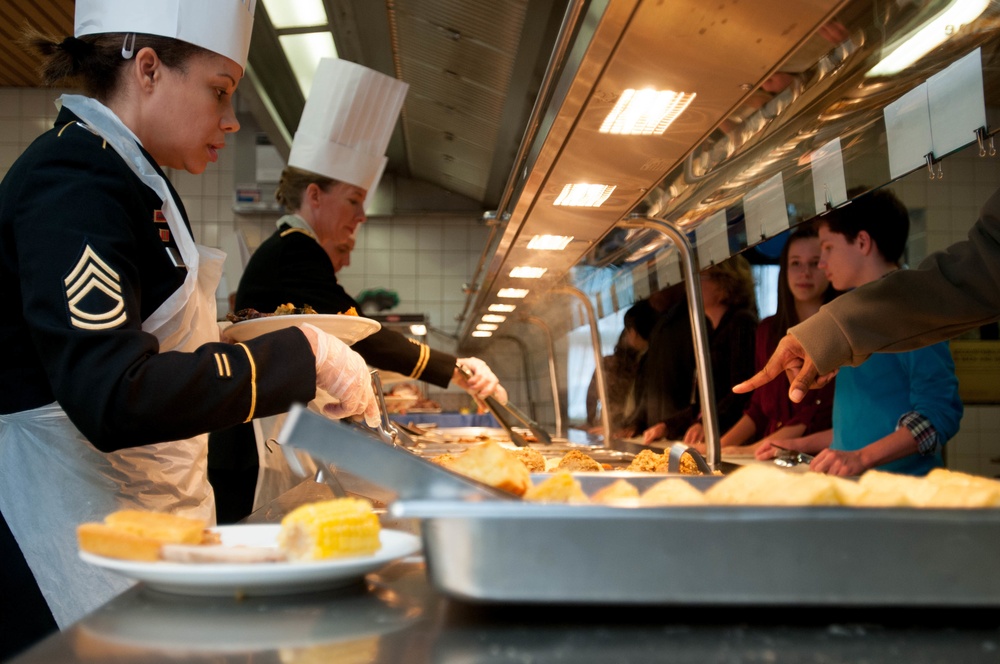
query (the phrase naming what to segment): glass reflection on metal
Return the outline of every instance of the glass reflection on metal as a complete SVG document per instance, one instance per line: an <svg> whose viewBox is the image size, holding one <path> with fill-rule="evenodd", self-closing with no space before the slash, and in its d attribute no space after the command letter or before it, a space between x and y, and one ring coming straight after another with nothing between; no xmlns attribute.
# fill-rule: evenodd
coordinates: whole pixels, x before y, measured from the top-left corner
<svg viewBox="0 0 1000 664"><path fill-rule="evenodd" d="M866 74L871 77L897 74L911 66L945 41L954 36L983 13L991 0L953 0L942 11L911 33L906 35L897 42L887 45L883 50L883 59Z"/></svg>

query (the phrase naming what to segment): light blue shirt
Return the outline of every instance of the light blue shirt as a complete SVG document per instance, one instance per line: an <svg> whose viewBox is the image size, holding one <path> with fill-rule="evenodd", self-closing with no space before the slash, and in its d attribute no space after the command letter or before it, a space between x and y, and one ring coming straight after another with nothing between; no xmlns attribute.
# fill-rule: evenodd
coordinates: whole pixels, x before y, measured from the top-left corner
<svg viewBox="0 0 1000 664"><path fill-rule="evenodd" d="M958 393L958 382L954 372L954 365L947 341L932 346L903 353L874 354L859 367L842 367L837 375L833 408L833 441L830 449L850 451L857 450L894 432L902 414L915 411L930 420L937 432L941 446L958 431L963 409ZM939 446L932 454L916 454L879 466L879 470L915 475L924 475L934 468L943 465Z"/></svg>

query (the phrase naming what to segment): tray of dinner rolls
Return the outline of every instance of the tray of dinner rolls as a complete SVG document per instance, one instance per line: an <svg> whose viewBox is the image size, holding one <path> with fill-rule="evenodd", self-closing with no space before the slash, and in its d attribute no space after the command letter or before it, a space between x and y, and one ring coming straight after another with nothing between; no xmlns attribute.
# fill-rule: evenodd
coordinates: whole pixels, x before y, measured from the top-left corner
<svg viewBox="0 0 1000 664"><path fill-rule="evenodd" d="M492 441L474 445L450 459L428 459L353 432L364 440L342 438L335 423L303 410L281 433L282 443L302 447L340 468L383 484L398 495L388 507L393 518L420 520L429 577L439 591L454 598L483 603L521 603L1000 607L1000 576L992 573L1000 537L1000 481L939 469L922 479L875 471L849 479L808 472L792 472L769 464L749 464L725 476L700 474L686 464L676 473L666 472L666 455L647 450L636 455L625 469L567 467L530 470L526 448L512 451ZM447 491L424 481L446 478ZM464 477L476 490L450 482ZM492 486L497 494L478 490Z"/></svg>

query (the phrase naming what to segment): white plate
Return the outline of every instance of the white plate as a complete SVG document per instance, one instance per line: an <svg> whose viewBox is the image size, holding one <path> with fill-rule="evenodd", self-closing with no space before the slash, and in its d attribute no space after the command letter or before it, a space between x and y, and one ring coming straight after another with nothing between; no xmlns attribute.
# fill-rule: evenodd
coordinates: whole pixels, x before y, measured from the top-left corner
<svg viewBox="0 0 1000 664"><path fill-rule="evenodd" d="M318 591L349 585L392 561L414 554L420 549L419 537L401 531L381 529L381 549L373 555L305 562L253 563L234 564L226 563L203 563L148 562L115 559L80 551L79 556L86 562L143 582L151 588L172 593L209 596L246 595L271 595ZM224 545L274 546L280 525L276 524L220 526L216 528Z"/></svg>
<svg viewBox="0 0 1000 664"><path fill-rule="evenodd" d="M235 323L225 328L225 334L234 341L242 341L256 337L262 334L305 323L311 324L350 345L378 331L382 327L378 321L362 317L337 314L303 314L299 315L287 315L267 316Z"/></svg>

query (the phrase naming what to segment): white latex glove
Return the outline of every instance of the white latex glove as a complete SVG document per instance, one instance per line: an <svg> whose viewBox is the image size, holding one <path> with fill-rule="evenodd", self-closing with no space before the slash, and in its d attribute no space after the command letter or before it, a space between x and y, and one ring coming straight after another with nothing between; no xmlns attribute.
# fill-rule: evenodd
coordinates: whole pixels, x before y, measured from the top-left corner
<svg viewBox="0 0 1000 664"><path fill-rule="evenodd" d="M469 358L458 358L457 363L467 369L473 375L467 379L459 371L455 372L456 382L462 387L477 397L482 398L493 396L502 404L506 404L508 399L507 391L500 385L499 380L487 364L479 358L471 357Z"/></svg>
<svg viewBox="0 0 1000 664"><path fill-rule="evenodd" d="M338 399L340 403L328 403L323 406L323 413L334 420L363 414L366 423L373 428L381 423L377 402L372 386L370 373L364 359L340 340L309 324L301 324L300 327L312 346L316 359L317 386Z"/></svg>

